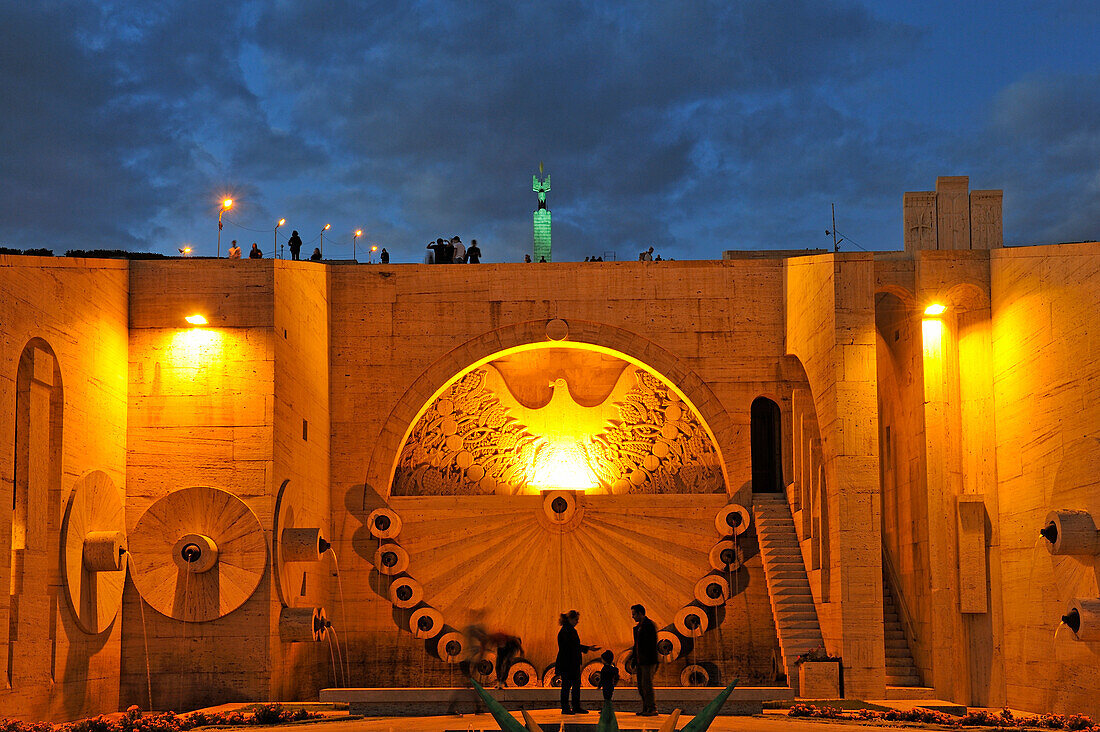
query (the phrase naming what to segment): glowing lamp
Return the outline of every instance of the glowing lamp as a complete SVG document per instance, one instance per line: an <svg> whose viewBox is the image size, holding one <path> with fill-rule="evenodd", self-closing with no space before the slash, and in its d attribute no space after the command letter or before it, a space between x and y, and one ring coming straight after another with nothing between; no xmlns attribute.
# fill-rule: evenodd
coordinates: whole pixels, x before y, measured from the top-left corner
<svg viewBox="0 0 1100 732"><path fill-rule="evenodd" d="M925 308L924 315L933 317L942 315L947 309L945 305L938 303L932 303Z"/></svg>
<svg viewBox="0 0 1100 732"><path fill-rule="evenodd" d="M327 230L330 229L331 224L326 224L323 229L323 230Z"/></svg>
<svg viewBox="0 0 1100 732"><path fill-rule="evenodd" d="M208 322L206 318L202 315L197 313L192 315L184 317L186 322L192 325L206 325Z"/></svg>
<svg viewBox="0 0 1100 732"><path fill-rule="evenodd" d="M282 218L278 221L277 226L281 226L285 224L285 218Z"/></svg>
<svg viewBox="0 0 1100 732"><path fill-rule="evenodd" d="M222 205L223 209L227 210L231 208L234 202L232 198L228 198L222 201Z"/></svg>
<svg viewBox="0 0 1100 732"><path fill-rule="evenodd" d="M377 245L372 245L371 248L371 252L377 252L378 250L378 249Z"/></svg>
<svg viewBox="0 0 1100 732"><path fill-rule="evenodd" d="M362 235L362 231L360 230L356 230L355 232L355 236L358 237Z"/></svg>

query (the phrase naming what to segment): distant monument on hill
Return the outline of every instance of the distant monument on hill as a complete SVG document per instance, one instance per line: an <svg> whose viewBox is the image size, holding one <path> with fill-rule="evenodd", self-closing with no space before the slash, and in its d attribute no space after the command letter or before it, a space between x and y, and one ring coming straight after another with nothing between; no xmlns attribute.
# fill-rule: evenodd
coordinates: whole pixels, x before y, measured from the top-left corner
<svg viewBox="0 0 1100 732"><path fill-rule="evenodd" d="M546 262L552 262L551 243L551 213L546 204L546 193L550 191L550 177L548 173L543 181L539 179L543 172L543 165L540 161L539 170L539 175L533 177L533 190L538 196L538 206L533 215L533 261L537 263L544 258Z"/></svg>

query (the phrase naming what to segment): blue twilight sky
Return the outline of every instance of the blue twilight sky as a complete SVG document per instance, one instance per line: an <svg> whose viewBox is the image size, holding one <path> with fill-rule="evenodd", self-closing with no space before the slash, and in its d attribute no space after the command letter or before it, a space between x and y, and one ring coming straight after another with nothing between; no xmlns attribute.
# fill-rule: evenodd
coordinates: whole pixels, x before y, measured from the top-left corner
<svg viewBox="0 0 1100 732"><path fill-rule="evenodd" d="M123 248L171 253L187 242L200 254L215 254L218 203L225 194L237 199L222 236L273 251L273 222L286 217L280 240L297 228L310 249L326 222L325 256L350 258L353 229L388 248L395 261L422 261L428 240L454 234L479 240L487 261L517 261L531 244L532 176L541 160L551 176L556 260L613 252L622 260L653 244L666 258L715 258L725 249L826 247L831 201L836 203L838 230L866 249L900 249L902 192L932 189L936 175L970 174L972 188L1004 188L1006 244L1100 239L1100 2L908 1L859 3L788 0L640 3L571 2L366 2L279 0L264 2L39 0L0 3L0 95L8 109L0 118L0 245L24 248Z"/></svg>

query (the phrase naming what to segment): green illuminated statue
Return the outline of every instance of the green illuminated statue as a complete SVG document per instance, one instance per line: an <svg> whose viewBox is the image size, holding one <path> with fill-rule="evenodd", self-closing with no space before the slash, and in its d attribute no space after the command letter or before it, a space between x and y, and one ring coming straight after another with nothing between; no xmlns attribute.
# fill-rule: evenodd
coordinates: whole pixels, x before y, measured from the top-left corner
<svg viewBox="0 0 1100 732"><path fill-rule="evenodd" d="M533 261L537 263L542 261L551 262L551 213L546 204L546 193L550 191L550 176L548 173L544 180L540 181L538 176L533 176L533 190L538 196L538 208L534 211L533 222ZM539 174L543 174L543 166L540 161Z"/></svg>

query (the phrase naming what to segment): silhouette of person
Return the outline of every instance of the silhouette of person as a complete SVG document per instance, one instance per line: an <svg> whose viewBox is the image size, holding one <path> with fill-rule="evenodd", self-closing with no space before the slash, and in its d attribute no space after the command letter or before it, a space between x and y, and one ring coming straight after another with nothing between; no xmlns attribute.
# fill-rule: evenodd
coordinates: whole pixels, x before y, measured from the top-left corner
<svg viewBox="0 0 1100 732"><path fill-rule="evenodd" d="M389 254L385 247L382 247L380 254L380 260L381 264L389 264Z"/></svg>
<svg viewBox="0 0 1100 732"><path fill-rule="evenodd" d="M601 657L603 664L600 671L599 686L603 693L603 697L605 701L610 701L619 678L619 671L617 667L614 663L614 656L611 650L606 650Z"/></svg>
<svg viewBox="0 0 1100 732"><path fill-rule="evenodd" d="M581 665L584 652L599 650L598 646L581 644L576 627L580 615L577 610L571 610L566 613L562 613L559 619L561 627L557 636L558 652L555 664L557 672L562 681L561 692L561 706L563 714L583 714L588 712L580 704Z"/></svg>
<svg viewBox="0 0 1100 732"><path fill-rule="evenodd" d="M315 248L310 258L311 261L321 261L322 256L321 252L319 248Z"/></svg>
<svg viewBox="0 0 1100 732"><path fill-rule="evenodd" d="M476 264L480 262L481 251L477 243L477 239L471 239L471 245L466 250L466 263Z"/></svg>
<svg viewBox="0 0 1100 732"><path fill-rule="evenodd" d="M659 661L657 650L657 632L655 624L647 617L644 605L636 604L631 607L632 617L636 624L633 630L634 640L633 652L636 665L636 676L637 688L642 701L642 709L638 716L654 716L658 715L653 688L653 676Z"/></svg>
<svg viewBox="0 0 1100 732"><path fill-rule="evenodd" d="M253 242L251 248L249 256L250 259L258 259L263 258L262 252L258 247L257 243Z"/></svg>
<svg viewBox="0 0 1100 732"><path fill-rule="evenodd" d="M437 264L441 264L445 262L444 258L445 254L446 246L442 238L438 238L434 243L429 243L426 248L432 250L434 255L432 263Z"/></svg>
<svg viewBox="0 0 1100 732"><path fill-rule="evenodd" d="M288 241L289 248L292 256L292 260L296 261L300 259L300 252L302 245L302 241L299 235L298 231L294 230Z"/></svg>

